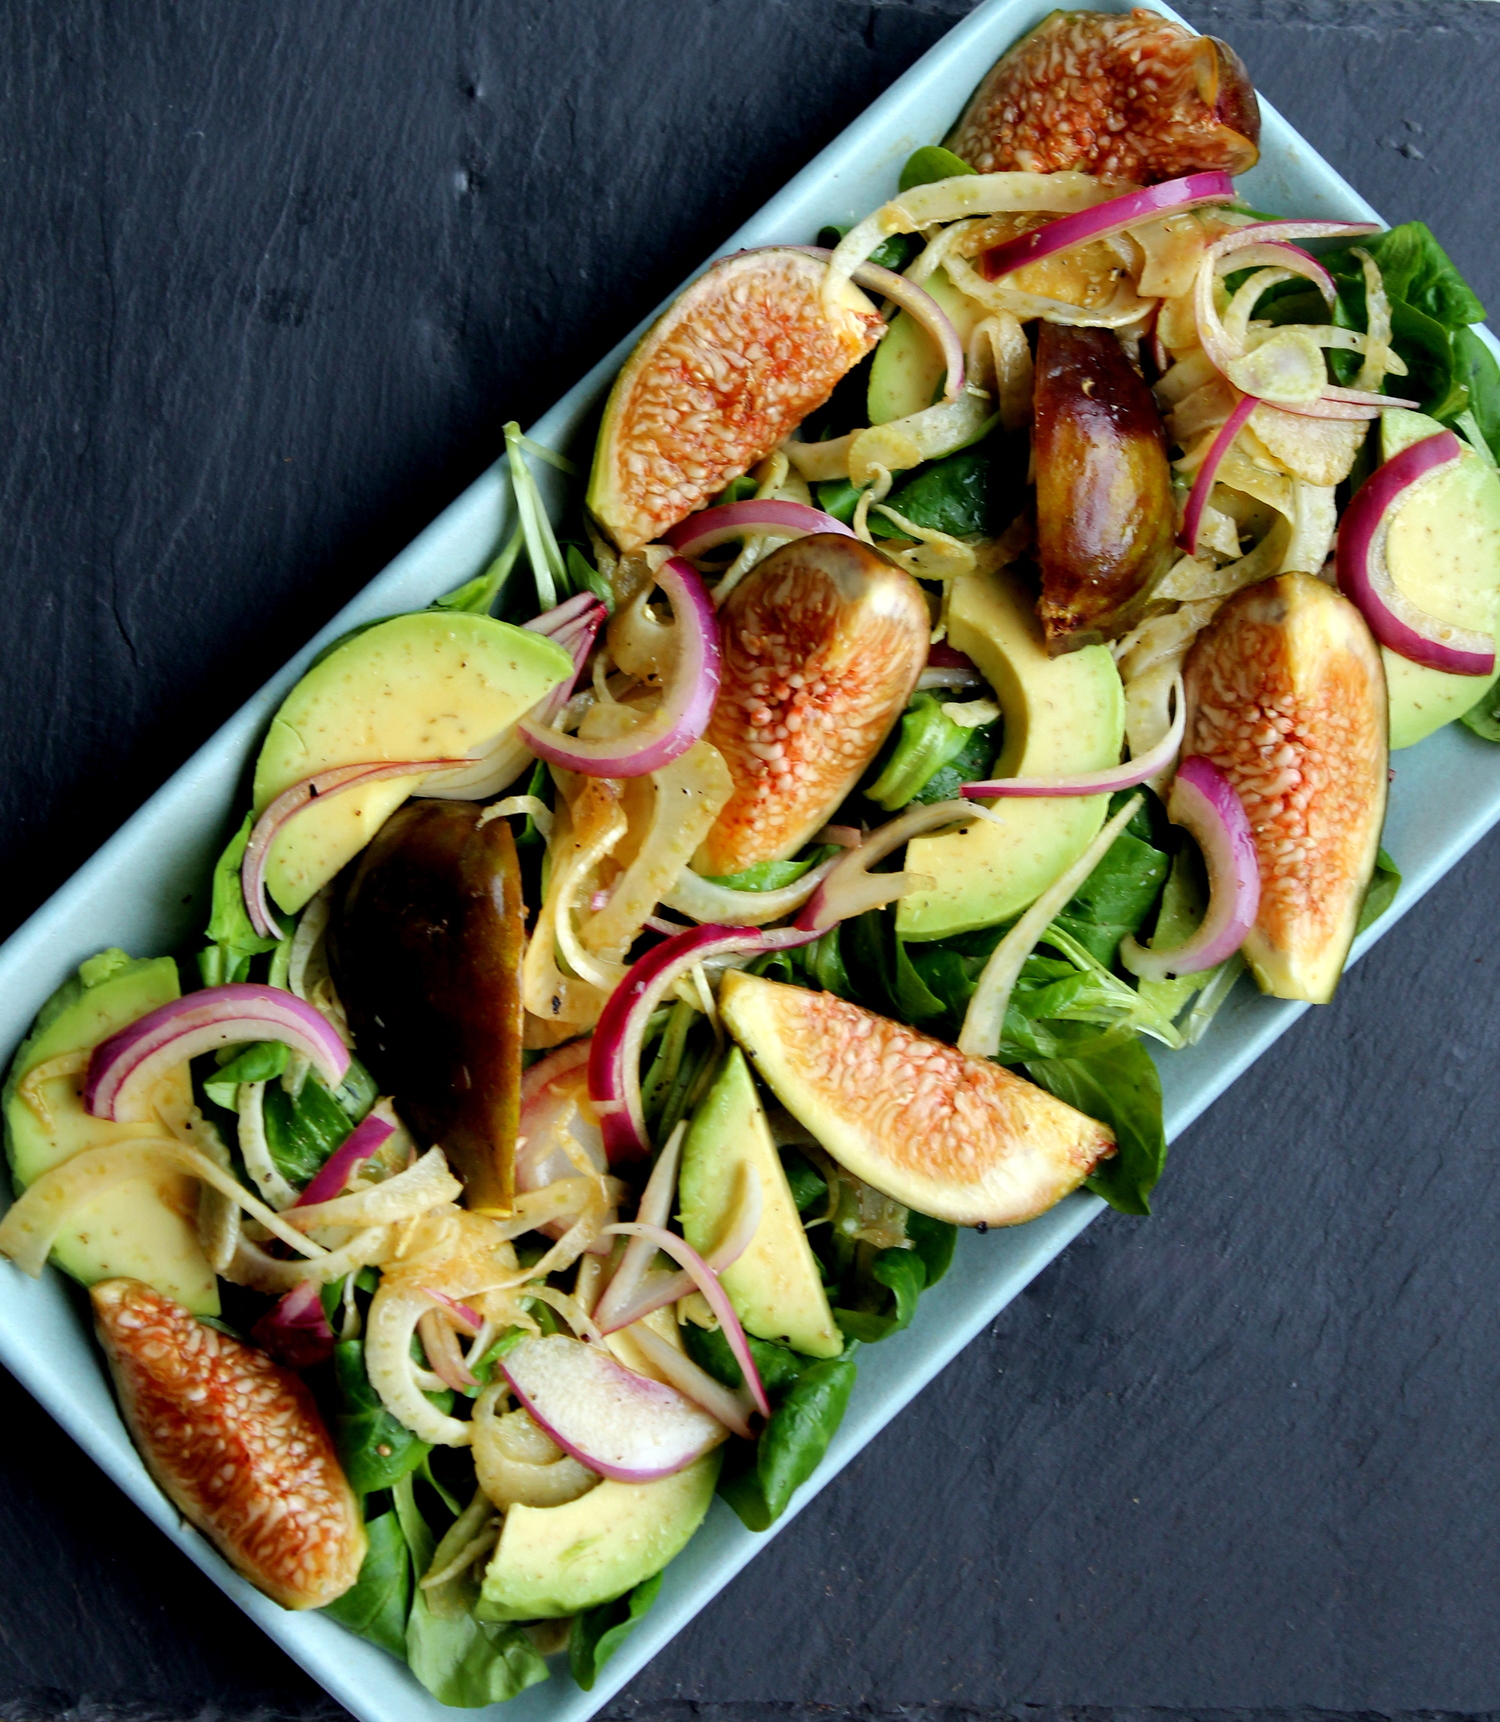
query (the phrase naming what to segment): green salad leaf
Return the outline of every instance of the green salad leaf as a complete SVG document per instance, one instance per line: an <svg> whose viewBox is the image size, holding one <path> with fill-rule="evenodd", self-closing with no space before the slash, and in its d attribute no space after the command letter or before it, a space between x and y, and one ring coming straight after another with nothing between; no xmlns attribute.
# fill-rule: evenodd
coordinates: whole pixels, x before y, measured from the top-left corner
<svg viewBox="0 0 1500 1722"><path fill-rule="evenodd" d="M1026 1061L1026 1074L1056 1097L1114 1129L1118 1151L1087 1180L1088 1186L1121 1212L1143 1216L1151 1214L1149 1197L1163 1170L1167 1152L1163 1123L1160 1077L1142 1041L1132 1035L1105 1047L1069 1056Z"/></svg>
<svg viewBox="0 0 1500 1722"><path fill-rule="evenodd" d="M411 1571L409 1553L396 1511L389 1510L366 1522L368 1549L354 1586L321 1610L366 1639L404 1660L406 1652L406 1624L411 1598Z"/></svg>
<svg viewBox="0 0 1500 1722"><path fill-rule="evenodd" d="M214 1103L231 1112L238 1111L237 1090L241 1084L271 1081L284 1074L290 1058L290 1049L283 1041L252 1042L247 1046L225 1049L228 1056L213 1075L203 1082L204 1091Z"/></svg>
<svg viewBox="0 0 1500 1722"><path fill-rule="evenodd" d="M1365 895L1355 933L1362 932L1376 921L1391 907L1402 882L1402 874L1391 857L1382 847L1378 851L1375 869Z"/></svg>
<svg viewBox="0 0 1500 1722"><path fill-rule="evenodd" d="M661 1588L663 1573L658 1573L636 1585L626 1596L578 1615L574 1621L569 1641L569 1666L574 1680L585 1691L591 1690L600 1671L633 1630L636 1624L652 1606Z"/></svg>
<svg viewBox="0 0 1500 1722"><path fill-rule="evenodd" d="M406 1657L412 1672L438 1701L451 1707L476 1708L505 1702L549 1677L548 1666L520 1625L480 1621L469 1611L440 1615L432 1611L420 1586L414 1592L406 1630Z"/></svg>
<svg viewBox="0 0 1500 1722"><path fill-rule="evenodd" d="M252 817L249 813L222 853L213 870L211 893L211 914L207 929L208 946L198 956L199 971L205 988L247 980L253 957L275 950L280 941L256 934L244 902L240 870L252 827Z"/></svg>
<svg viewBox="0 0 1500 1722"><path fill-rule="evenodd" d="M335 1344L333 1362L340 1407L331 1421L331 1431L345 1473L354 1492L360 1496L391 1488L419 1469L431 1449L387 1411L369 1381L365 1366L363 1340L353 1339ZM452 1392L430 1396L446 1410L451 1408Z"/></svg>
<svg viewBox="0 0 1500 1722"><path fill-rule="evenodd" d="M998 749L1001 721L978 725L961 725L946 714L949 703L928 690L916 694L902 717L892 746L875 781L865 791L867 798L891 813L915 801L925 805L952 797L962 783L985 775Z"/></svg>
<svg viewBox="0 0 1500 1722"><path fill-rule="evenodd" d="M813 1363L802 1371L773 1412L754 1449L730 1455L717 1488L748 1528L754 1531L766 1530L784 1511L796 1489L809 1478L820 1463L843 1418L856 1376L852 1347L835 1359Z"/></svg>
<svg viewBox="0 0 1500 1722"><path fill-rule="evenodd" d="M1472 732L1488 741L1500 742L1500 682L1490 687L1468 711L1463 714L1460 721Z"/></svg>
<svg viewBox="0 0 1500 1722"><path fill-rule="evenodd" d="M918 148L905 160L899 180L899 191L904 192L915 187L962 175L974 175L977 170L953 152L941 146L930 145Z"/></svg>

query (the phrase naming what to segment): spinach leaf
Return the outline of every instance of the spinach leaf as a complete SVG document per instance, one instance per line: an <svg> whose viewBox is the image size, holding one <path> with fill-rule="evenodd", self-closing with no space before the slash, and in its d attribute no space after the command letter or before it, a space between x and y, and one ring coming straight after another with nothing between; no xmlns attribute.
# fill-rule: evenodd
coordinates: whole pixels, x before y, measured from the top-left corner
<svg viewBox="0 0 1500 1722"><path fill-rule="evenodd" d="M956 1244L957 1228L954 1224L938 1220L911 1209L907 1215L906 1230L915 1252L922 1259L925 1275L925 1289L935 1286L942 1278L951 1264Z"/></svg>
<svg viewBox="0 0 1500 1722"><path fill-rule="evenodd" d="M781 1151L781 1161L798 1214L803 1214L826 1203L828 1188L826 1181L802 1154L792 1147Z"/></svg>
<svg viewBox="0 0 1500 1722"><path fill-rule="evenodd" d="M906 941L897 936L894 940L894 979L898 1007L902 1019L913 1024L944 1016L947 1012L946 1000L930 988L911 959Z"/></svg>
<svg viewBox="0 0 1500 1722"><path fill-rule="evenodd" d="M279 1081L268 1085L263 1094L263 1110L267 1145L274 1164L288 1181L300 1187L307 1183L351 1133L354 1124L346 1110L314 1074L307 1075L295 1099Z"/></svg>
<svg viewBox="0 0 1500 1722"><path fill-rule="evenodd" d="M362 1340L352 1339L334 1345L334 1371L341 1404L332 1421L332 1432L342 1466L353 1490L361 1496L392 1487L422 1466L430 1448L387 1411L367 1378ZM452 1395L431 1395L436 1404L446 1397L450 1408Z"/></svg>
<svg viewBox="0 0 1500 1722"><path fill-rule="evenodd" d="M1163 1124L1160 1079L1151 1057L1140 1041L1132 1034L1105 1048L1080 1055L1026 1061L1026 1070L1034 1081L1078 1110L1113 1127L1117 1144L1116 1156L1103 1162L1086 1183L1120 1212L1149 1216L1149 1196L1163 1171L1167 1150Z"/></svg>
<svg viewBox="0 0 1500 1722"><path fill-rule="evenodd" d="M836 846L824 845L812 849L803 856L790 860L758 863L737 874L726 876L705 876L709 882L730 889L761 892L778 889L795 881L831 854L837 852Z"/></svg>
<svg viewBox="0 0 1500 1722"><path fill-rule="evenodd" d="M869 262L898 272L902 271L915 255L921 244L914 234L891 234L870 255ZM818 236L818 245L831 249L835 247L850 229L846 225L828 224L821 229Z"/></svg>
<svg viewBox="0 0 1500 1722"><path fill-rule="evenodd" d="M1142 928L1156 904L1172 864L1165 853L1129 827L1118 837L1056 921L1106 967L1115 965L1120 942L1127 933L1135 934Z"/></svg>
<svg viewBox="0 0 1500 1722"><path fill-rule="evenodd" d="M412 1672L440 1703L453 1707L477 1708L506 1701L549 1677L547 1665L520 1625L483 1622L467 1611L441 1616L433 1614L420 1587L415 1590L406 1630L406 1656Z"/></svg>
<svg viewBox="0 0 1500 1722"><path fill-rule="evenodd" d="M891 813L916 800L926 804L946 798L974 773L983 774L996 750L995 725L965 726L948 717L945 703L929 690L917 693L901 718L895 741L876 780L865 791L867 798ZM955 764L960 769L951 791L947 789L948 777L940 788L933 780Z"/></svg>
<svg viewBox="0 0 1500 1722"><path fill-rule="evenodd" d="M744 1377L727 1339L720 1329L706 1330L688 1322L681 1330L688 1353L699 1366L727 1387L737 1390L744 1385ZM790 1388L809 1364L809 1360L781 1345L747 1335L747 1342L763 1385L773 1402Z"/></svg>
<svg viewBox="0 0 1500 1722"><path fill-rule="evenodd" d="M1377 235L1352 242L1372 256L1393 299L1397 297L1451 331L1485 320L1485 310L1425 223L1414 220ZM1349 259L1357 267L1358 259Z"/></svg>
<svg viewBox="0 0 1500 1722"><path fill-rule="evenodd" d="M406 1653L406 1623L411 1594L411 1576L408 1550L397 1513L388 1510L365 1524L369 1546L354 1587L324 1607L322 1612L404 1661Z"/></svg>
<svg viewBox="0 0 1500 1722"><path fill-rule="evenodd" d="M899 181L899 189L902 193L912 188L955 176L975 174L977 170L954 153L941 146L932 145L919 148L908 157L902 169Z"/></svg>
<svg viewBox="0 0 1500 1722"><path fill-rule="evenodd" d="M864 1307L838 1308L833 1312L840 1329L848 1338L866 1343L874 1343L908 1326L915 1314L920 1294L926 1282L924 1258L914 1249L891 1248L878 1251L870 1264L869 1275L873 1283L890 1291L890 1299L875 1299L872 1285L860 1301Z"/></svg>
<svg viewBox="0 0 1500 1722"><path fill-rule="evenodd" d="M935 462L894 490L887 500L892 508L916 525L954 535L992 534L1007 522L998 521L992 502L992 463L988 454L969 449Z"/></svg>
<svg viewBox="0 0 1500 1722"><path fill-rule="evenodd" d="M1472 329L1464 328L1453 335L1455 368L1468 390L1468 402L1481 436L1496 460L1500 462L1500 366L1488 347Z"/></svg>
<svg viewBox="0 0 1500 1722"><path fill-rule="evenodd" d="M1488 688L1480 698L1461 718L1461 722L1475 734L1490 742L1500 742L1500 681Z"/></svg>
<svg viewBox="0 0 1500 1722"><path fill-rule="evenodd" d="M847 525L852 524L862 490L846 478L820 482L813 487L818 508ZM905 536L900 529L886 517L872 510L866 523L873 538L895 538Z"/></svg>
<svg viewBox="0 0 1500 1722"><path fill-rule="evenodd" d="M841 1422L857 1375L851 1346L837 1359L814 1363L802 1372L763 1430L750 1463L740 1457L732 1470L727 1463L718 1488L748 1528L755 1531L767 1529L784 1511L794 1492L816 1470Z"/></svg>
<svg viewBox="0 0 1500 1722"><path fill-rule="evenodd" d="M237 1112L237 1091L240 1084L270 1081L283 1074L290 1059L290 1050L284 1041L254 1042L236 1049L226 1049L229 1055L212 1076L205 1079L203 1088L209 1099L226 1111Z"/></svg>
<svg viewBox="0 0 1500 1722"><path fill-rule="evenodd" d="M1365 895L1355 933L1363 932L1388 910L1395 898L1402 882L1402 874L1383 847L1378 850L1375 869Z"/></svg>
<svg viewBox="0 0 1500 1722"><path fill-rule="evenodd" d="M569 1641L569 1665L574 1681L585 1691L591 1690L599 1672L632 1631L636 1623L652 1606L660 1590L663 1575L658 1573L636 1585L625 1597L584 1612L575 1618Z"/></svg>
<svg viewBox="0 0 1500 1722"><path fill-rule="evenodd" d="M988 777L1003 740L1003 718L988 724L975 725L967 730L967 739L960 751L935 771L911 798L913 802L925 805L956 798L962 784Z"/></svg>
<svg viewBox="0 0 1500 1722"><path fill-rule="evenodd" d="M210 943L197 957L200 974L205 987L244 981L249 975L252 957L274 950L281 941L256 934L244 902L240 868L252 828L252 817L248 812L238 832L233 836L214 867L211 891L211 913L206 935Z"/></svg>

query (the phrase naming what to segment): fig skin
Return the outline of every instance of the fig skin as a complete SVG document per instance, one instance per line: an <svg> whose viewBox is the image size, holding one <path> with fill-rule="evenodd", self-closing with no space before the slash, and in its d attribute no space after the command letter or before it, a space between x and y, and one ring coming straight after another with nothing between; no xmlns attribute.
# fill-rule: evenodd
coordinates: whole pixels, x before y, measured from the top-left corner
<svg viewBox="0 0 1500 1722"><path fill-rule="evenodd" d="M824 304L825 264L793 250L741 252L718 262L683 292L639 342L611 388L596 446L586 503L603 530L626 552L642 547L712 499L730 480L747 472L808 415L827 400L837 383L869 350L886 328L875 308L857 288L848 287L835 308Z"/></svg>
<svg viewBox="0 0 1500 1722"><path fill-rule="evenodd" d="M1359 610L1339 593L1310 574L1292 573L1245 588L1226 601L1191 649L1185 664L1188 716L1185 752L1204 754L1229 777L1250 821L1261 874L1260 914L1242 950L1262 990L1273 996L1322 1003L1331 999L1340 978L1377 856L1388 796L1388 698L1380 653Z"/></svg>
<svg viewBox="0 0 1500 1722"><path fill-rule="evenodd" d="M1224 41L1194 34L1150 11L1138 8L1129 14L1057 10L1008 51L982 80L945 144L980 172L1077 170L1109 179L1149 185L1204 170L1244 173L1258 160L1260 114L1254 87L1240 58Z"/></svg>
<svg viewBox="0 0 1500 1722"><path fill-rule="evenodd" d="M474 802L411 801L389 819L368 847L337 905L328 937L332 971L361 1055L423 1145L437 1143L464 1184L466 1204L476 1210L505 1214L511 1210L519 1113L524 907L514 839L504 818L480 822L484 810Z"/></svg>
<svg viewBox="0 0 1500 1722"><path fill-rule="evenodd" d="M1051 656L1116 638L1137 621L1153 586L1175 559L1175 506L1165 432L1153 396L1109 330L1040 323L1035 366L1033 448L1035 461L1038 553L1043 591L1038 610Z"/></svg>
<svg viewBox="0 0 1500 1722"><path fill-rule="evenodd" d="M287 1609L321 1608L344 1593L356 1580L368 1545L361 1514L310 1392L299 1376L264 1353L199 1321L186 1308L136 1279L114 1279L97 1283L90 1292L99 1340L107 1358L127 1427L151 1474L172 1502L252 1584Z"/></svg>
<svg viewBox="0 0 1500 1722"><path fill-rule="evenodd" d="M721 688L705 735L729 765L734 790L694 859L696 870L711 876L732 875L763 861L788 858L799 850L846 798L906 706L927 659L931 625L926 599L912 575L857 539L833 534L814 534L784 545L759 564L731 594L720 612L722 661Z"/></svg>

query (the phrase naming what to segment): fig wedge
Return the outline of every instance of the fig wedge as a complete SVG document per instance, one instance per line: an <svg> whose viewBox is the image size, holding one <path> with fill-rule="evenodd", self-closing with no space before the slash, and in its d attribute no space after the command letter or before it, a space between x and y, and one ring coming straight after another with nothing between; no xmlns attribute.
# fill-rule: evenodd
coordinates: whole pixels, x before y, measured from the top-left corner
<svg viewBox="0 0 1500 1722"><path fill-rule="evenodd" d="M1165 432L1153 396L1109 330L1040 323L1035 368L1033 449L1035 462L1038 558L1043 579L1039 612L1051 656L1116 638L1136 622L1154 586L1174 561L1175 509Z"/></svg>
<svg viewBox="0 0 1500 1722"><path fill-rule="evenodd" d="M1224 41L1197 35L1153 12L1140 8L1127 13L1056 10L997 61L973 95L945 145L981 172L1079 170L1107 179L1151 184L1202 171L1245 172L1257 162L1261 119L1254 87L1240 58Z"/></svg>
<svg viewBox="0 0 1500 1722"><path fill-rule="evenodd" d="M332 971L361 1055L424 1147L436 1142L463 1183L468 1207L503 1214L511 1209L519 1110L524 926L520 876L512 833L503 818L482 822L483 808L469 802L417 801L391 816L365 852L334 913L329 942Z"/></svg>
<svg viewBox="0 0 1500 1722"><path fill-rule="evenodd" d="M1100 1160L1116 1152L1112 1131L997 1064L964 1055L953 1047L827 993L810 991L732 970L724 976L719 1001L724 1022L777 1098L839 1164L887 1196L932 1217L963 1225L1008 1226L1034 1219L1080 1185Z"/></svg>
<svg viewBox="0 0 1500 1722"><path fill-rule="evenodd" d="M98 1337L109 1364L127 1427L148 1469L173 1503L251 1583L287 1609L320 1608L344 1593L357 1578L367 1545L361 1514L309 1390L298 1375L247 1344L199 1321L181 1305L136 1279L113 1279L94 1285L91 1295Z"/></svg>
<svg viewBox="0 0 1500 1722"><path fill-rule="evenodd" d="M826 264L795 250L743 252L720 261L684 291L640 341L610 390L595 453L586 503L601 526L626 552L646 544L699 508L773 449L803 418L826 401L839 379L863 357L886 327L870 301L851 284L831 316L821 300Z"/></svg>
<svg viewBox="0 0 1500 1722"><path fill-rule="evenodd" d="M1185 753L1205 755L1229 777L1250 821L1261 875L1260 912L1242 950L1262 990L1277 997L1327 1003L1338 984L1376 861L1387 801L1387 691L1379 650L1356 606L1314 576L1294 572L1244 589L1226 602L1195 643L1184 666L1189 712Z"/></svg>
<svg viewBox="0 0 1500 1722"><path fill-rule="evenodd" d="M728 764L734 788L698 853L694 866L710 876L731 875L762 861L786 858L802 847L846 797L904 709L926 662L931 624L926 600L913 576L855 538L817 533L789 543L769 556L734 590L720 612L723 679L706 735Z"/></svg>

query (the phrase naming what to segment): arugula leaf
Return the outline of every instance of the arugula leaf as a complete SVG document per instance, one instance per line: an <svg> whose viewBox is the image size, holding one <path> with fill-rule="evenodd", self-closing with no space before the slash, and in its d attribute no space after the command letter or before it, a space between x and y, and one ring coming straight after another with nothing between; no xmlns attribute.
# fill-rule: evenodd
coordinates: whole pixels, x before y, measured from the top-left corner
<svg viewBox="0 0 1500 1722"><path fill-rule="evenodd" d="M419 1585L415 1590L406 1629L406 1656L412 1672L439 1702L452 1707L477 1708L506 1701L549 1677L548 1666L520 1625L483 1622L467 1611L445 1616L434 1615Z"/></svg>
<svg viewBox="0 0 1500 1722"><path fill-rule="evenodd" d="M248 978L252 957L274 950L281 941L256 934L246 909L240 875L240 868L252 828L252 815L248 813L215 865L212 878L210 918L206 932L210 945L198 954L198 966L205 987L243 981Z"/></svg>
<svg viewBox="0 0 1500 1722"><path fill-rule="evenodd" d="M961 175L974 175L977 170L953 152L941 146L932 145L919 148L908 157L902 169L899 181L899 190L903 192L918 186Z"/></svg>
<svg viewBox="0 0 1500 1722"><path fill-rule="evenodd" d="M360 1635L404 1661L406 1654L406 1623L411 1597L411 1575L408 1549L396 1511L389 1510L366 1522L368 1549L354 1586L321 1610Z"/></svg>
<svg viewBox="0 0 1500 1722"><path fill-rule="evenodd" d="M1104 1049L1080 1055L1026 1061L1026 1071L1034 1081L1081 1112L1113 1127L1118 1148L1114 1157L1102 1162L1086 1184L1119 1211L1137 1215L1150 1215L1149 1196L1164 1168L1167 1150L1163 1124L1160 1079L1152 1059L1141 1042L1132 1035Z"/></svg>
<svg viewBox="0 0 1500 1722"><path fill-rule="evenodd" d="M822 1459L841 1422L857 1375L852 1346L836 1359L815 1363L804 1369L761 1433L752 1458L736 1455L734 1465L726 1464L718 1490L751 1531L766 1530L784 1511L796 1489L809 1478Z"/></svg>
<svg viewBox="0 0 1500 1722"><path fill-rule="evenodd" d="M575 1618L569 1641L569 1666L574 1680L585 1691L591 1690L600 1671L628 1636L638 1621L652 1606L660 1590L663 1574L659 1572L635 1586L625 1597L584 1612Z"/></svg>
<svg viewBox="0 0 1500 1722"><path fill-rule="evenodd" d="M333 1356L335 1379L340 1394L340 1408L333 1418L331 1432L351 1488L360 1496L393 1487L420 1467L431 1449L387 1411L369 1381L365 1366L363 1341L355 1339L336 1343ZM452 1392L430 1396L436 1404L448 1400L444 1409L451 1408Z"/></svg>
<svg viewBox="0 0 1500 1722"><path fill-rule="evenodd" d="M1365 895L1356 928L1356 935L1374 923L1388 910L1395 898L1402 882L1402 874L1388 853L1381 847L1378 851L1375 869Z"/></svg>

